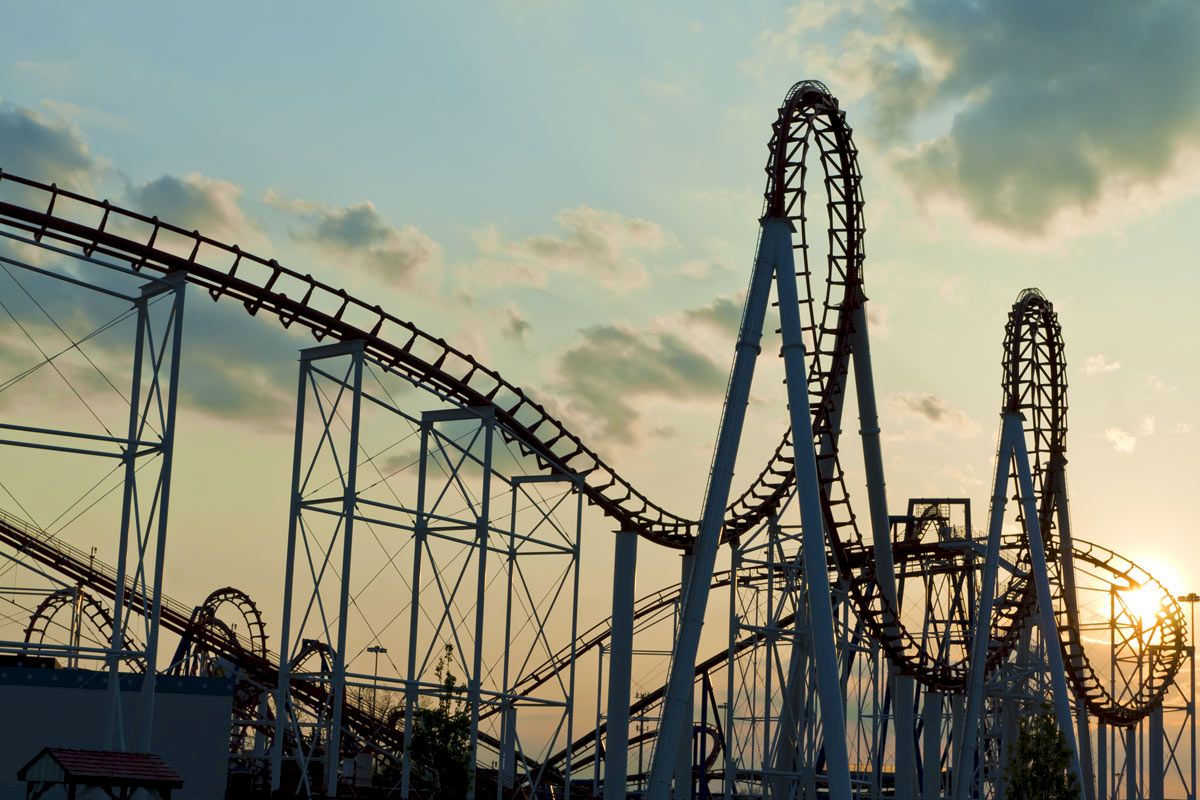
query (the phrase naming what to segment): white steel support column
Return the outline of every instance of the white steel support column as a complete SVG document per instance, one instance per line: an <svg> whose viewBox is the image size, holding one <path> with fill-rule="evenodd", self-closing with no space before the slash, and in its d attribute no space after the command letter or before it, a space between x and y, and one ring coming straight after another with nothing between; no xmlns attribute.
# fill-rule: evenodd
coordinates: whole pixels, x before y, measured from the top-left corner
<svg viewBox="0 0 1200 800"><path fill-rule="evenodd" d="M1147 762L1143 770L1147 774L1148 797L1152 800L1164 800L1164 774L1165 770L1164 753L1164 741L1165 737L1164 722L1164 710L1161 702L1149 713L1147 728Z"/></svg>
<svg viewBox="0 0 1200 800"><path fill-rule="evenodd" d="M330 730L325 760L326 795L331 798L337 796L341 762L341 725L345 702L346 660L345 654L347 641L354 525L357 495L357 474L361 412L363 363L364 351L359 342L352 355L351 414L348 451L349 456L346 460L342 509L342 532L343 548L339 587L339 602L336 645L334 652L331 686L333 694Z"/></svg>
<svg viewBox="0 0 1200 800"><path fill-rule="evenodd" d="M423 423L420 429L420 451L416 515L414 519L414 535L413 579L411 583L410 602L409 637L407 658L405 696L404 751L402 755L401 800L409 800L411 789L411 776L412 766L410 754L412 743L412 734L418 700L418 689L419 677L417 673L418 641L417 634L420 614L421 567L423 559L423 550L428 532L428 520L426 509L427 468L429 444L430 426Z"/></svg>
<svg viewBox="0 0 1200 800"><path fill-rule="evenodd" d="M861 302L852 313L851 349L860 422L860 434L863 452L877 582L884 599L899 613L892 548L878 415L871 360L867 315ZM911 677L900 675L890 661L888 665L891 677L893 714L896 753L895 798L899 800L911 800L915 793L915 682Z"/></svg>
<svg viewBox="0 0 1200 800"><path fill-rule="evenodd" d="M1073 542L1064 464L1060 462L1053 467L1055 471L1055 498L1059 545L1058 550L1061 564L1060 575L1062 590L1068 599L1069 624L1078 629L1079 623L1076 602L1076 583L1073 559ZM1079 749L1080 772L1084 779L1083 786L1085 800L1096 800L1095 772L1092 753L1089 716L1086 704L1079 701L1076 708L1076 738Z"/></svg>
<svg viewBox="0 0 1200 800"><path fill-rule="evenodd" d="M825 543L824 516L813 441L812 418L808 392L807 370L789 222L785 220L769 220L764 223L763 250L770 254L775 270L790 418L793 434L794 464L802 527L802 553L811 628L811 642L824 738L829 796L832 800L849 800L851 790L840 670L835 643L835 631Z"/></svg>
<svg viewBox="0 0 1200 800"><path fill-rule="evenodd" d="M942 719L942 693L926 689L923 694L922 711L923 730L922 735L922 754L923 776L921 796L923 800L941 800L941 763L942 743L941 739Z"/></svg>
<svg viewBox="0 0 1200 800"><path fill-rule="evenodd" d="M122 750L127 747L119 676L120 662L131 655L143 657L146 667L141 690L141 713L136 732L136 748L149 751L152 741L160 613L171 482L173 443L180 369L186 274L178 272L144 283L138 297L130 298L136 311L135 334L127 436L110 440L121 448L123 486L111 636L108 656L107 747ZM140 653L128 654L130 611L137 598L146 618L145 647ZM138 488L139 458L156 455L161 458L153 488ZM169 294L165 323L157 332L149 308L153 299ZM131 543L136 563L132 576L132 593L128 598L130 545ZM147 567L146 560L152 540L154 546L153 567ZM89 453L82 449L67 452ZM153 432L161 424L161 433Z"/></svg>
<svg viewBox="0 0 1200 800"><path fill-rule="evenodd" d="M1022 511L1028 534L1031 565L1037 592L1040 632L1049 668L1050 683L1053 691L1057 722L1070 752L1071 764L1081 787L1085 785L1080 766L1079 751L1070 706L1070 701L1053 602L1045 557L1045 547L1037 510L1031 471L1021 418L1017 412L1006 412L1006 421L1012 418L1016 434L1013 444L1022 504Z"/></svg>
<svg viewBox="0 0 1200 800"><path fill-rule="evenodd" d="M413 759L408 755L413 747L413 730L419 693L418 686L420 677L416 672L416 656L419 648L416 632L420 623L421 605L421 562L430 523L425 512L425 496L428 477L428 459L424 456L430 449L430 426L421 425L421 455L416 476L416 514L413 520L413 581L408 603L408 663L404 688L404 752L401 758L400 779L400 800L408 800L413 780Z"/></svg>
<svg viewBox="0 0 1200 800"><path fill-rule="evenodd" d="M285 743L290 741L299 771L298 793L309 795L320 792L331 798L337 795L341 763L341 741L346 689L346 652L349 621L352 552L357 500L357 476L364 356L363 341L345 341L301 350L296 413L296 422L286 561L276 704L271 759L271 784L273 792L282 788ZM311 723L303 720L290 695L295 675L292 662L316 642L328 653L328 715L319 710ZM305 519L306 511L330 522L329 540L321 545L324 567L314 570L306 555L297 563L301 551L308 553L316 530ZM306 496L309 480L319 462L333 469L340 492ZM330 430L344 403L350 404L344 445L338 444ZM319 741L322 746L323 785L310 785L311 770L320 752L314 745ZM337 599L335 618L318 599L324 586L330 584ZM305 433L309 412L315 410L320 418L320 434L311 443ZM298 621L293 616L298 591L301 595L300 608L308 608ZM306 637L305 622L321 632L319 640ZM316 387L323 380L337 389L327 396ZM339 364L337 374L325 371L326 362ZM304 591L311 591L311 603L304 604ZM310 611L321 618L309 618Z"/></svg>
<svg viewBox="0 0 1200 800"><path fill-rule="evenodd" d="M275 705L275 715L272 740L271 771L271 792L278 792L281 788L283 753L283 743L288 716L291 712L289 692L290 676L290 660L287 656L287 648L291 638L292 603L294 584L294 569L298 528L300 515L302 470L306 388L308 377L308 362L301 361L298 378L292 481L289 503L289 520L286 550L283 603L281 626L281 643Z"/></svg>
<svg viewBox="0 0 1200 800"><path fill-rule="evenodd" d="M1013 440L1019 433L1018 418L1006 413L1003 419L999 440L996 469L990 507L988 535L982 581L975 618L973 622L965 708L962 727L954 729L957 735L961 729L961 738L954 741L953 796L956 800L966 800L973 782L976 750L982 706L987 650L991 633L991 619L999 566L1000 542L1007 498L1006 493L1012 460Z"/></svg>
<svg viewBox="0 0 1200 800"><path fill-rule="evenodd" d="M481 420L485 427L482 484L479 506L480 510L476 525L478 567L476 592L474 649L471 675L468 684L471 718L469 741L469 778L467 786L467 800L474 800L476 795L478 755L478 734L482 697L483 646L485 631L485 592L487 583L486 564L489 542L493 442L495 427L494 417L490 413Z"/></svg>
<svg viewBox="0 0 1200 800"><path fill-rule="evenodd" d="M1126 795L1125 800L1137 800L1139 793L1137 764L1138 760L1137 731L1137 726L1131 726L1125 730L1125 763Z"/></svg>
<svg viewBox="0 0 1200 800"><path fill-rule="evenodd" d="M687 697L691 695L698 648L723 521L746 412L755 363L761 349L761 340L774 265L766 254L767 229L771 226L783 225L790 245L790 231L783 220L765 220L759 254L751 279L742 320L698 535L693 550L696 559L691 580L686 588L685 618L674 647L667 689L647 794L649 800L668 800L676 753L686 725Z"/></svg>
<svg viewBox="0 0 1200 800"><path fill-rule="evenodd" d="M633 640L636 564L638 535L634 532L617 532L615 536L615 547L609 669L607 718L604 759L604 800L625 800L628 769L629 711L631 700L631 665Z"/></svg>
<svg viewBox="0 0 1200 800"><path fill-rule="evenodd" d="M726 695L724 724L727 738L723 751L724 770L723 791L725 797L732 797L737 779L737 760L732 751L730 740L734 737L735 713L735 667L737 655L733 648L738 628L737 592L740 578L741 556L741 549L736 544L730 548L731 563L730 568L731 574L728 609L730 650L727 665Z"/></svg>
<svg viewBox="0 0 1200 800"><path fill-rule="evenodd" d="M693 790L692 781L692 754L695 719L694 702L695 689L694 682L686 698L687 705L684 716L686 727L685 734L676 756L675 775L675 800L691 800ZM681 557L680 566L681 586L687 586L690 582L694 561L692 551L684 551ZM682 624L684 610L683 605L687 599L681 592L680 601L680 623Z"/></svg>
<svg viewBox="0 0 1200 800"><path fill-rule="evenodd" d="M121 517L119 531L116 588L114 599L112 633L110 645L108 685L108 705L106 742L109 749L125 750L125 743L119 675L120 653L124 648L124 623L126 572L130 528L136 484L136 459L141 399L141 374L144 355L144 341L147 324L147 305L145 296L137 299L136 332L131 391L129 401L130 409L127 446L123 455L124 476Z"/></svg>
<svg viewBox="0 0 1200 800"><path fill-rule="evenodd" d="M165 281L172 287L166 290L174 293L170 336L171 360L167 383L167 397L164 428L161 435L161 454L155 555L151 593L151 606L147 629L145 668L142 691L143 713L140 748L149 753L152 747L159 637L162 600L162 583L164 571L173 456L173 444L176 419L176 397L178 392L183 332L183 321L186 278L185 272L171 273ZM163 290L155 287L154 295Z"/></svg>
<svg viewBox="0 0 1200 800"><path fill-rule="evenodd" d="M1098 723L1097 740L1097 800L1108 800L1108 790L1109 772L1107 740L1108 736L1107 725L1103 722Z"/></svg>

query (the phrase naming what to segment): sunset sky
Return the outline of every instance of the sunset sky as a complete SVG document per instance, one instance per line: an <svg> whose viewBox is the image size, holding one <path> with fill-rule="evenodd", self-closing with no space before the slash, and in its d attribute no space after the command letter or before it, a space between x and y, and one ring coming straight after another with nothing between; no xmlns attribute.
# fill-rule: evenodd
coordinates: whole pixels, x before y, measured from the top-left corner
<svg viewBox="0 0 1200 800"><path fill-rule="evenodd" d="M852 2L600 4L513 1L481 4L367 3L333 16L327 4L17 4L7 9L0 67L0 168L126 205L311 273L444 337L549 402L587 442L646 493L684 516L698 515L756 234L770 126L787 88L804 77L826 82L855 130L867 201L866 280L892 513L911 496L970 496L983 520L999 419L1001 345L1006 314L1020 289L1039 286L1060 312L1070 367L1069 479L1075 532L1138 561L1176 593L1200 589L1200 548L1195 533L1200 387L1194 344L1200 336L1196 230L1200 209L1200 7L1193 0L1020 2L1005 0L856 0ZM194 293L190 299L167 591L192 603L220 584L243 586L277 616L286 520L297 349L312 343ZM734 491L752 477L785 426L778 359L766 348ZM588 620L604 616L611 554L606 521L592 513L586 527ZM0 481L23 490L33 512L55 517L64 499L45 488L53 479L4 453ZM643 546L639 589L656 589L675 568L676 555ZM12 326L0 328L0 353L17 350ZM2 381L17 359L0 356Z"/></svg>

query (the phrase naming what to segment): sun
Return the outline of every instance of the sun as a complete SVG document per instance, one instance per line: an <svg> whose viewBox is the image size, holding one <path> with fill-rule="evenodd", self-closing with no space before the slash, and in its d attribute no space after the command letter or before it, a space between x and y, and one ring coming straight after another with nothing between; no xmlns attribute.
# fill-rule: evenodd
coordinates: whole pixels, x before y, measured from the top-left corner
<svg viewBox="0 0 1200 800"><path fill-rule="evenodd" d="M1143 585L1118 593L1125 614L1134 620L1140 622L1143 631L1150 631L1158 622L1158 616L1161 610L1163 593L1158 587L1151 585ZM1122 612L1118 609L1118 615Z"/></svg>

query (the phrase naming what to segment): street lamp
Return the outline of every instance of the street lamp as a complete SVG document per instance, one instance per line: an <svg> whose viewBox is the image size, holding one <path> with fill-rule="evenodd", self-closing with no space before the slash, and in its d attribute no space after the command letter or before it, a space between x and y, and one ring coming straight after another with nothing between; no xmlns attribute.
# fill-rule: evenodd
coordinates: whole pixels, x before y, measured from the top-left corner
<svg viewBox="0 0 1200 800"><path fill-rule="evenodd" d="M1188 703L1191 755L1191 791L1194 796L1196 789L1197 774L1196 769L1197 726L1195 697L1196 689L1195 640L1195 604L1200 601L1200 595L1193 592L1188 594L1177 597L1177 602L1189 603L1191 614L1190 625L1188 633L1188 648L1190 680Z"/></svg>
<svg viewBox="0 0 1200 800"><path fill-rule="evenodd" d="M367 647L367 652L374 654L374 664L372 698L371 712L373 718L376 712L376 698L378 678L378 662L380 654L385 654L388 652L386 648L378 645Z"/></svg>

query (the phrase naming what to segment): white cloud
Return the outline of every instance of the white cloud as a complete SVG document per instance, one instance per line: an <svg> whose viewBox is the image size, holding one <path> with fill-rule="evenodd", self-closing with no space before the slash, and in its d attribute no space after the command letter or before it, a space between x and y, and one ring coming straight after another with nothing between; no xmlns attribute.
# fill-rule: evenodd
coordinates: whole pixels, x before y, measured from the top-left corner
<svg viewBox="0 0 1200 800"><path fill-rule="evenodd" d="M898 392L889 395L889 403L902 414L921 420L931 426L945 430L960 438L967 438L976 434L979 429L977 424L964 412L948 403L945 399L931 393Z"/></svg>
<svg viewBox="0 0 1200 800"><path fill-rule="evenodd" d="M149 216L154 216L185 229L192 229L217 240L232 243L260 242L262 238L259 226L249 220L239 204L243 190L234 182L210 178L198 173L190 173L183 176L164 175L152 181L128 188L126 195L131 206Z"/></svg>
<svg viewBox="0 0 1200 800"><path fill-rule="evenodd" d="M1137 438L1132 434L1118 427L1109 427L1104 430L1104 436L1118 453L1128 454L1134 452L1137 444Z"/></svg>
<svg viewBox="0 0 1200 800"><path fill-rule="evenodd" d="M269 190L263 199L267 204L292 214L304 221L305 225L290 232L297 241L311 244L327 255L344 260L348 266L357 267L391 285L407 288L420 285L436 271L441 262L441 249L437 242L412 225L397 227L388 223L369 200L342 207L333 207L300 199L286 199L274 190Z"/></svg>
<svg viewBox="0 0 1200 800"><path fill-rule="evenodd" d="M1146 384L1149 389L1154 392L1170 392L1175 391L1176 387L1165 382L1155 375L1148 375L1146 378Z"/></svg>
<svg viewBox="0 0 1200 800"><path fill-rule="evenodd" d="M585 205L559 212L554 219L563 232L560 236L544 234L517 240L506 239L494 225L476 233L475 240L481 257L474 266L474 279L495 285L514 283L543 287L551 273L568 272L592 279L610 291L622 293L646 286L650 280L644 258L676 245L676 239L659 224L646 219L627 217L617 212L595 209Z"/></svg>
<svg viewBox="0 0 1200 800"><path fill-rule="evenodd" d="M1119 370L1121 366L1120 362L1110 361L1102 354L1097 354L1086 358L1084 364L1084 372L1089 375L1111 372Z"/></svg>

